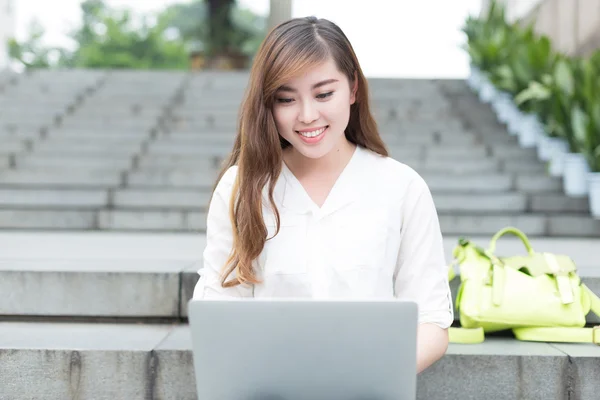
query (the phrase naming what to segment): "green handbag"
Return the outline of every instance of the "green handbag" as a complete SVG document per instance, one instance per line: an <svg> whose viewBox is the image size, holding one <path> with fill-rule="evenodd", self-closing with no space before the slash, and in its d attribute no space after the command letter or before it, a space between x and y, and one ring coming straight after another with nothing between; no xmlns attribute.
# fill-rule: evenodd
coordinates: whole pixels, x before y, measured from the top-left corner
<svg viewBox="0 0 600 400"><path fill-rule="evenodd" d="M455 278L454 265L459 264L461 283L455 300L462 328L449 328L450 343L478 343L483 341L486 333L511 329L518 340L552 342L584 342L600 344L600 326L593 328L584 328L587 314L591 311L600 316L600 299L582 283L576 272L576 266L568 256L535 252L525 234L516 228L508 227L501 230L494 235L487 250L477 246L469 240L461 239L453 252L455 260L449 271L449 280ZM497 240L505 234L514 234L522 240L528 254L523 256L496 257L495 250Z"/></svg>

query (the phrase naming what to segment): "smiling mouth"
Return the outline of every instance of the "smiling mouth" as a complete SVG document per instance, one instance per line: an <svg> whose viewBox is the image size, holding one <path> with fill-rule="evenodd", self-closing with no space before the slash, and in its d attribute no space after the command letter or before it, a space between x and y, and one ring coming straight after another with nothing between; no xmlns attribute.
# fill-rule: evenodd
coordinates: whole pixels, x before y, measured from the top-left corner
<svg viewBox="0 0 600 400"><path fill-rule="evenodd" d="M326 126L321 128L313 131L304 132L296 131L296 133L304 137L309 138L313 138L318 136L322 134L328 127L328 125Z"/></svg>

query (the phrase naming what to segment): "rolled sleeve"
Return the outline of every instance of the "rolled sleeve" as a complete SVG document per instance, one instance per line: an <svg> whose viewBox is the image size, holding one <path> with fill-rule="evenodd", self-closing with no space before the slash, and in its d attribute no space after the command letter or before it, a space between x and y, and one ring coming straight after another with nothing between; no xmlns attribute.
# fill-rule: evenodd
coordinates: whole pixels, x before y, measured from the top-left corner
<svg viewBox="0 0 600 400"><path fill-rule="evenodd" d="M218 183L210 203L207 218L206 246L203 252L203 267L198 271L200 278L195 287L193 295L193 299L213 299L232 298L253 297L253 288L248 285L239 285L224 289L221 284L222 280L222 271L232 250L233 242L233 235L232 226L229 216L229 203L235 178L237 167L230 167ZM236 276L234 271L230 277Z"/></svg>
<svg viewBox="0 0 600 400"><path fill-rule="evenodd" d="M401 211L402 224L398 257L394 275L394 291L397 298L417 302L419 309L419 323L431 323L445 329L452 324L454 317L451 294L448 279L442 236L436 209L429 189L423 178L416 173L407 188Z"/></svg>

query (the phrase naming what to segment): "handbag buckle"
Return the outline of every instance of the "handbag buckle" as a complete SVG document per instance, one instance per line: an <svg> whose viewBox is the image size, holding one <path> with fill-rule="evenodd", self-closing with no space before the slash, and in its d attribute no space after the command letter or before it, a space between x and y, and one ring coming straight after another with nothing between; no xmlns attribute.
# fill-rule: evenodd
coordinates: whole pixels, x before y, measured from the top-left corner
<svg viewBox="0 0 600 400"><path fill-rule="evenodd" d="M600 325L592 327L592 343L597 344L595 345L600 345Z"/></svg>

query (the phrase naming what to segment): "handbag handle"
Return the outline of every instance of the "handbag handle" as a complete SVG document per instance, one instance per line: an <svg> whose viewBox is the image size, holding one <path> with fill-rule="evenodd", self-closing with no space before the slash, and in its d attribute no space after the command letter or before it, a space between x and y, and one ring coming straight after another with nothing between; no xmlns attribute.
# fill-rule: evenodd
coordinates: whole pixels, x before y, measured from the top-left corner
<svg viewBox="0 0 600 400"><path fill-rule="evenodd" d="M488 250L491 254L495 254L496 244L498 239L506 234L511 234L516 236L521 239L528 253L532 255L535 253L526 235L520 230L514 227L506 227L496 233L492 238L490 242Z"/></svg>

